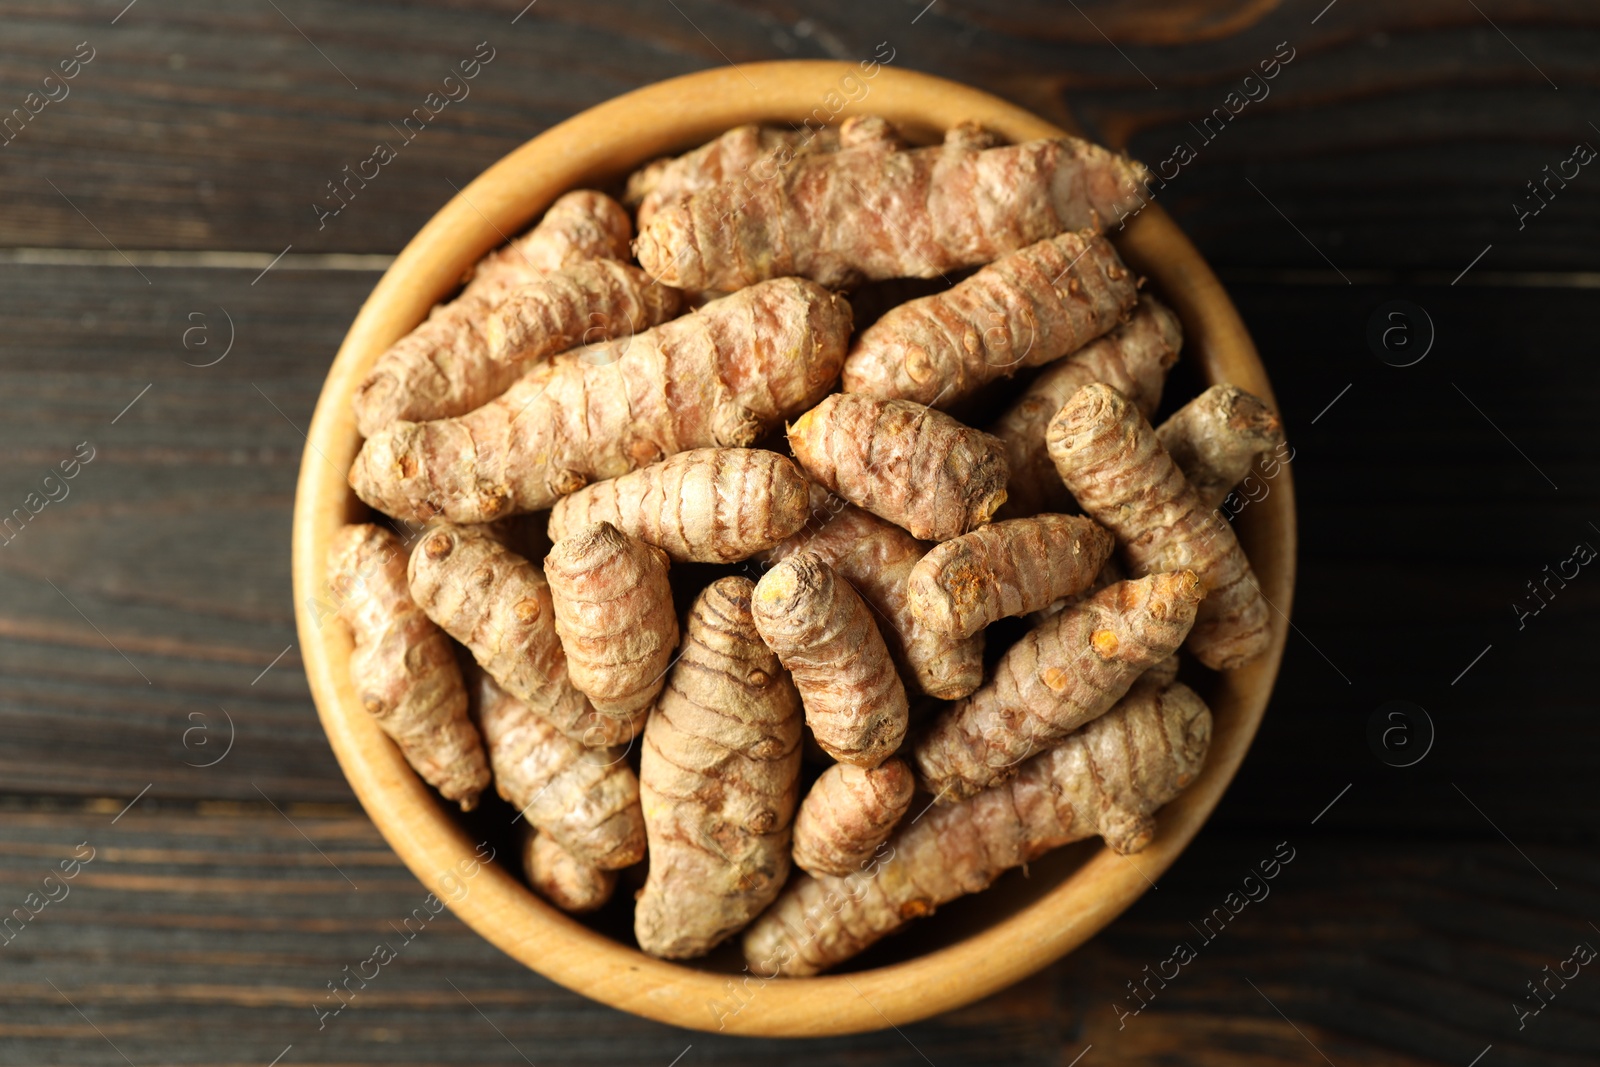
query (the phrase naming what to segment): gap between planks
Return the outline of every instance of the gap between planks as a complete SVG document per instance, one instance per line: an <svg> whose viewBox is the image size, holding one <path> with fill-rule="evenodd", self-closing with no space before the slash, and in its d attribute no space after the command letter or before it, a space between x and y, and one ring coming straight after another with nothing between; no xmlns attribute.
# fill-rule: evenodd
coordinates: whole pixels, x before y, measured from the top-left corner
<svg viewBox="0 0 1600 1067"><path fill-rule="evenodd" d="M385 254L251 252L243 251L148 250L103 251L86 249L15 247L0 249L0 265L111 267L139 266L181 269L238 269L261 270L276 264L279 270L363 272L380 273L388 269L396 257Z"/></svg>
<svg viewBox="0 0 1600 1067"><path fill-rule="evenodd" d="M304 271L383 272L391 266L396 256L385 254L329 253L281 253L242 251L142 250L107 251L67 248L14 247L0 249L0 265L123 267L129 263L156 268L263 269L277 261L279 269ZM1464 285L1486 287L1600 289L1600 271L1479 271L1461 280ZM1349 283L1332 271L1313 268L1262 269L1213 266L1223 281L1247 284L1278 284L1312 286ZM1351 283L1364 285L1449 284L1450 270L1351 269L1345 272Z"/></svg>
<svg viewBox="0 0 1600 1067"><path fill-rule="evenodd" d="M1477 287L1591 289L1600 288L1600 271L1473 271L1464 278L1445 270L1415 269L1349 269L1340 274L1330 270L1314 268L1263 269L1259 268L1232 268L1213 266L1220 280L1234 284L1274 284L1296 286L1346 286L1351 284L1368 286L1427 285L1449 286L1454 276L1463 288Z"/></svg>

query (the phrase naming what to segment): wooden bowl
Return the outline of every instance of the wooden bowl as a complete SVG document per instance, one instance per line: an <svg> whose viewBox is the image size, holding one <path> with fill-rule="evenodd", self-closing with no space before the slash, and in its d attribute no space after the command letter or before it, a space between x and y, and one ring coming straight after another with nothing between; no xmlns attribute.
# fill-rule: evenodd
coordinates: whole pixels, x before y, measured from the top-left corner
<svg viewBox="0 0 1600 1067"><path fill-rule="evenodd" d="M1217 723L1207 766L1185 793L1160 813L1158 839L1130 862L1093 841L1035 863L1027 880L1012 874L987 893L951 905L937 918L919 921L877 953L881 965L830 976L749 983L742 1010L729 1013L728 969L661 962L542 903L502 861L485 865L460 887L478 842L415 774L361 706L348 678L349 638L344 626L320 618L330 601L324 564L329 539L340 526L369 514L346 485L346 473L361 443L351 412L352 392L378 355L422 320L484 253L526 227L563 191L613 182L648 159L700 144L741 123L839 120L850 113L881 113L914 137L935 141L950 124L973 119L1017 142L1064 132L1013 104L952 82L889 67L806 60L719 68L652 85L597 106L545 132L488 169L442 208L403 250L362 307L332 365L313 417L299 476L293 531L293 575L299 637L315 702L340 766L375 824L410 869L466 923L509 955L572 990L614 1007L675 1025L753 1035L836 1035L903 1024L970 1003L1037 971L1087 940L1139 897L1194 837L1238 768L1265 709L1281 661L1294 578L1295 524L1291 475L1285 468L1270 483L1270 495L1244 509L1237 525L1264 592L1276 609L1272 649L1250 666L1218 677L1206 693ZM1163 210L1153 203L1114 238L1124 257L1180 315L1187 335L1183 359L1208 382L1229 381L1271 400L1268 378L1243 324L1213 273Z"/></svg>

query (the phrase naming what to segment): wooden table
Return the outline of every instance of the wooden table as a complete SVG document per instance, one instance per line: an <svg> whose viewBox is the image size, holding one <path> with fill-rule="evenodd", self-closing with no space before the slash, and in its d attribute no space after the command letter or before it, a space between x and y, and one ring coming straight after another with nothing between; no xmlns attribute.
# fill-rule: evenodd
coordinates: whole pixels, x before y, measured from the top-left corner
<svg viewBox="0 0 1600 1067"><path fill-rule="evenodd" d="M16 106L0 156L0 449L0 537L0 904L66 891L0 944L0 1063L602 1063L878 1063L1579 1065L1600 1053L1600 977L1581 971L1535 1016L1529 990L1584 942L1600 946L1594 651L1600 576L1552 578L1580 542L1600 545L1599 373L1600 170L1529 192L1583 140L1600 147L1600 17L1581 2L1134 0L784 4L339 0L0 1L0 119ZM1030 981L963 1011L916 1026L827 1042L754 1042L676 1030L600 1008L520 968L444 914L338 1016L319 1021L315 1006L425 895L357 808L324 742L299 669L287 572L289 515L303 432L331 352L390 254L460 185L519 142L578 110L642 83L733 60L871 56L885 41L897 64L978 84L1156 164L1186 141L1194 152L1161 196L1228 283L1272 371L1296 453L1303 551L1290 654L1260 739L1213 821L1154 891L1089 946ZM494 52L466 98L447 107L334 217L313 206L482 42ZM1296 858L1211 941L1196 929L1282 841ZM1183 940L1199 955L1141 1009L1129 989ZM1367 341L1372 322L1401 325L1384 362ZM1395 700L1426 708L1430 721L1387 718ZM93 853L64 887L45 876ZM1244 80L1277 54L1270 82Z"/></svg>

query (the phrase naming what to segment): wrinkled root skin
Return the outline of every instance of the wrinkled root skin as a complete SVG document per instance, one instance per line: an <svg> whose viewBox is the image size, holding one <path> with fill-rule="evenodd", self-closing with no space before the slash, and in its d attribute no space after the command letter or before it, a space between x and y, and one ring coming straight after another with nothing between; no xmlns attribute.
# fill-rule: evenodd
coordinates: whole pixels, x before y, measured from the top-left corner
<svg viewBox="0 0 1600 1067"><path fill-rule="evenodd" d="M1205 506L1161 444L1147 420L1128 399L1104 383L1092 383L1080 389L1049 424L1047 445L1063 480L1085 511L1115 533L1134 574L1140 576L1178 569L1195 571L1207 593L1186 646L1203 665L1225 671L1248 663L1267 650L1271 637L1269 610L1250 565L1231 527L1216 512Z"/></svg>
<svg viewBox="0 0 1600 1067"><path fill-rule="evenodd" d="M468 715L467 691L450 641L414 601L406 579L407 552L396 534L376 525L362 524L343 527L330 543L328 565L329 582L337 602L340 617L350 627L355 646L350 658L350 679L363 705L424 780L464 810L472 810L491 778L482 742Z"/></svg>
<svg viewBox="0 0 1600 1067"><path fill-rule="evenodd" d="M602 908L612 897L617 879L616 872L601 869L578 859L549 835L533 832L525 835L522 854L523 870L531 885L539 895L563 911L574 914L586 914Z"/></svg>
<svg viewBox="0 0 1600 1067"><path fill-rule="evenodd" d="M643 728L643 712L628 720L600 714L569 679L566 659L554 623L554 609L549 586L540 569L505 546L498 531L489 527L440 525L426 532L413 550L409 564L410 589L417 602L442 629L470 650L478 664L513 696L527 704L572 739L598 748L628 742Z"/></svg>
<svg viewBox="0 0 1600 1067"><path fill-rule="evenodd" d="M1100 229L1142 203L1141 182L1149 177L1142 165L1073 137L994 147L967 127L957 127L943 146L888 152L875 142L799 158L762 180L713 185L655 213L634 244L639 263L654 276L681 289L734 289L774 277L796 274L835 288L890 277L932 277L986 262L1067 230Z"/></svg>
<svg viewBox="0 0 1600 1067"><path fill-rule="evenodd" d="M616 477L692 448L750 446L763 434L817 403L837 381L851 327L850 307L843 298L802 279L782 278L717 299L694 313L633 336L566 353L534 367L495 400L464 416L421 423L397 422L367 440L351 467L349 485L366 503L399 519L480 524L511 514L542 510L593 480Z"/></svg>
<svg viewBox="0 0 1600 1067"><path fill-rule="evenodd" d="M789 427L788 438L796 459L813 480L855 504L902 527L920 540L946 541L986 524L1006 497L1007 466L1001 442L934 409L907 401L883 400L847 393L830 395Z"/></svg>
<svg viewBox="0 0 1600 1067"><path fill-rule="evenodd" d="M633 226L625 209L609 197L593 190L577 190L559 198L536 227L486 256L475 267L457 299L435 307L426 320L382 355L354 393L353 405L359 431L369 438L396 421L416 422L462 415L493 399L511 385L522 371L516 365L492 359L488 321L499 302L521 286L539 282L560 269L589 260L626 260Z"/></svg>
<svg viewBox="0 0 1600 1067"><path fill-rule="evenodd" d="M835 569L872 607L887 645L908 690L944 700L956 700L976 690L983 680L983 632L959 640L919 622L909 608L908 579L913 568L933 546L912 537L906 530L854 506L817 485L811 485L811 516L803 527L764 556L765 563L774 563L803 551L811 551Z"/></svg>
<svg viewBox="0 0 1600 1067"><path fill-rule="evenodd" d="M752 973L762 977L815 975L851 958L881 938L958 897L988 888L1001 874L1068 843L1100 834L1114 851L1125 855L1144 849L1155 836L1154 813L1177 796L1198 775L1211 741L1211 712L1193 691L1180 684L1164 688L1139 685L1112 710L1026 763L1016 778L959 803L934 808L895 834L868 866L846 878L798 876L743 936L743 953Z"/></svg>
<svg viewBox="0 0 1600 1067"><path fill-rule="evenodd" d="M948 290L896 306L860 333L846 361L843 374L843 391L949 408L988 383L1064 357L1123 322L1138 297L1138 280L1123 264L1110 242L1090 231L1061 234L1001 258Z"/></svg>
<svg viewBox="0 0 1600 1067"><path fill-rule="evenodd" d="M1051 512L1073 512L1077 507L1063 485L1046 445L1046 431L1051 419L1079 388L1094 381L1106 382L1133 401L1148 419L1159 406L1167 374L1178 359L1183 331L1176 315L1148 292L1142 295L1129 320L1066 358L1047 367L988 430L1003 442L1009 467L1008 498L998 514L1004 519Z"/></svg>
<svg viewBox="0 0 1600 1067"><path fill-rule="evenodd" d="M629 765L625 748L600 749L587 747L565 736L548 721L483 675L477 690L476 718L488 748L498 794L525 816L529 824L552 838L580 862L609 872L638 862L645 854L646 838L637 777Z"/></svg>
<svg viewBox="0 0 1600 1067"><path fill-rule="evenodd" d="M911 610L922 623L958 639L968 637L1000 619L1043 610L1061 598L1073 596L1089 588L1111 554L1115 542L1110 532L1085 517L1050 514L995 523L933 547L913 568L908 587Z"/></svg>
<svg viewBox="0 0 1600 1067"><path fill-rule="evenodd" d="M942 802L964 799L1015 774L1020 763L1111 708L1145 671L1173 654L1191 631L1204 591L1193 571L1163 573L1116 584L1088 599L1077 602L1029 632L1002 656L989 681L970 697L947 708L916 744L915 757L924 788Z"/></svg>
<svg viewBox="0 0 1600 1067"><path fill-rule="evenodd" d="M874 768L899 749L908 723L908 704L904 689L867 602L818 555L802 552L771 567L754 589L752 609L757 630L791 675L804 703L806 722L820 747L836 760Z"/></svg>
<svg viewBox="0 0 1600 1067"><path fill-rule="evenodd" d="M1257 457L1284 444L1284 430L1278 415L1261 399L1231 384L1216 384L1179 409L1157 429L1157 437L1206 507L1216 509L1253 468Z"/></svg>
<svg viewBox="0 0 1600 1067"><path fill-rule="evenodd" d="M809 484L799 469L789 458L767 450L726 448L684 451L643 469L591 485L558 501L551 511L548 528L551 540L560 540L585 524L602 521L665 551L674 562L734 563L769 549L796 533L809 518Z"/></svg>
<svg viewBox="0 0 1600 1067"><path fill-rule="evenodd" d="M796 817L794 835L794 864L813 875L846 876L863 868L904 815L911 803L915 788L915 777L905 761L895 756L871 770L842 762L827 768L812 785Z"/></svg>
<svg viewBox="0 0 1600 1067"><path fill-rule="evenodd" d="M635 933L643 950L666 959L699 957L742 928L776 896L788 875L790 838L800 771L802 722L799 697L773 652L761 641L751 614L752 582L727 576L704 590L689 611L684 650L646 727L639 779L649 840L650 870L635 909Z"/></svg>

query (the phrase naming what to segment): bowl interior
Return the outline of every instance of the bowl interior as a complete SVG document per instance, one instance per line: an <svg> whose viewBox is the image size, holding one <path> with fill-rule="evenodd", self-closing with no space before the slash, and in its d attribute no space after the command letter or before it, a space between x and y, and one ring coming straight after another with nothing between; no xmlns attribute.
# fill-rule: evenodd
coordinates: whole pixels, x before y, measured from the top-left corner
<svg viewBox="0 0 1600 1067"><path fill-rule="evenodd" d="M703 142L742 122L833 124L852 114L882 114L917 139L932 141L957 121L976 120L1015 141L1063 133L1020 108L965 86L881 64L807 61L720 68L649 86L591 109L526 143L462 190L407 245L365 303L334 360L315 411L301 467L294 517L293 566L298 629L313 697L340 765L373 821L410 869L469 925L513 957L561 984L617 1008L681 1026L748 1034L817 1036L898 1025L969 1003L1033 972L1084 942L1142 894L1196 834L1237 769L1263 714L1282 655L1294 578L1295 527L1291 473L1282 469L1266 496L1239 515L1238 531L1276 616L1270 652L1244 669L1197 681L1217 720L1208 764L1198 780L1159 816L1160 834L1135 865L1093 842L1065 848L1032 865L1027 879L1012 871L987 893L950 904L936 919L919 921L837 975L763 982L745 975L731 946L694 966L659 961L631 947L624 905L586 925L546 905L517 879L498 801L466 819L447 809L415 775L361 706L348 680L349 636L327 617L326 549L338 526L369 514L344 481L360 442L349 407L354 388L381 351L416 326L482 254L527 226L562 192L583 186L607 187L648 159ZM1178 313L1185 328L1184 363L1204 383L1228 380L1272 401L1266 374L1237 313L1200 255L1154 202L1112 237L1125 258Z"/></svg>

